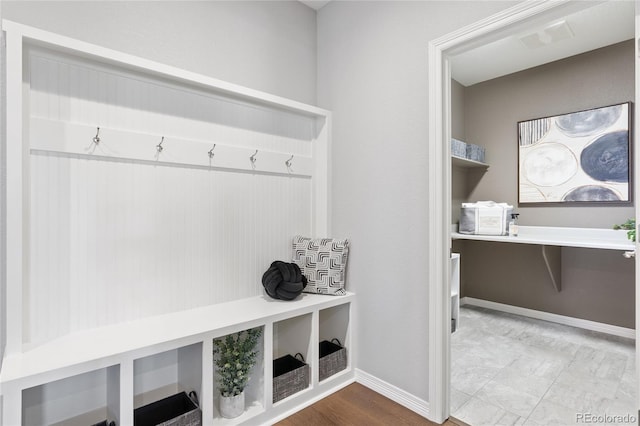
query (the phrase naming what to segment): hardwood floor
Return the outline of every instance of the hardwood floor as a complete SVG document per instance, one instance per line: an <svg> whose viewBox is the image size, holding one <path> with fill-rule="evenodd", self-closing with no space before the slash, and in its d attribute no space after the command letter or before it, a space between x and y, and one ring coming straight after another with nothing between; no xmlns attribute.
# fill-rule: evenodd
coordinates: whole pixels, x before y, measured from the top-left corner
<svg viewBox="0 0 640 426"><path fill-rule="evenodd" d="M328 426L332 425L347 426L409 426L417 425L432 426L436 424L406 408L358 383L354 383L300 411L276 424L278 426ZM444 426L455 426L453 422L447 421Z"/></svg>

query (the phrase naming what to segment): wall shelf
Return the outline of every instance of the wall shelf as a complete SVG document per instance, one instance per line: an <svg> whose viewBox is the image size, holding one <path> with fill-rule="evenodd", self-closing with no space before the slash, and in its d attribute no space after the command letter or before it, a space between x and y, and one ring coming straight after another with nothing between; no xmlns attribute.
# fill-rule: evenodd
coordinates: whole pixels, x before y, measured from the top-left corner
<svg viewBox="0 0 640 426"><path fill-rule="evenodd" d="M484 169L490 168L488 164L469 159L456 156L452 155L451 157L452 165L463 168L486 168Z"/></svg>
<svg viewBox="0 0 640 426"><path fill-rule="evenodd" d="M635 244L627 239L626 230L621 230L586 228L554 227L534 226L519 226L519 235L515 237L507 236L479 235L461 234L453 230L451 236L452 239L489 241L522 244L531 244L555 246L575 247L629 251L635 249ZM456 225L453 225L455 230Z"/></svg>

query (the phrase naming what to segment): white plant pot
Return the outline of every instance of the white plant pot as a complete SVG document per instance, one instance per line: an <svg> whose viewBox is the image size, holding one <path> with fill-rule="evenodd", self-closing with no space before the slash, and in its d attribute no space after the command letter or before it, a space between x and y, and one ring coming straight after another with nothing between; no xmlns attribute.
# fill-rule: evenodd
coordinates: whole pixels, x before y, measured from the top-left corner
<svg viewBox="0 0 640 426"><path fill-rule="evenodd" d="M238 395L229 397L220 396L220 413L222 417L230 419L235 418L239 416L244 412L245 408L245 400L244 391Z"/></svg>

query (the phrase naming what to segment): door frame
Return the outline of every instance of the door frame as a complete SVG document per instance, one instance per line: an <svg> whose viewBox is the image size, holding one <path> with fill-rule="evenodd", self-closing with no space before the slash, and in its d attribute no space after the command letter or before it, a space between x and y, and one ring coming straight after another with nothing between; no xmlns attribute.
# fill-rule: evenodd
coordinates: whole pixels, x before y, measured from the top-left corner
<svg viewBox="0 0 640 426"><path fill-rule="evenodd" d="M561 1L555 2L525 1L487 18L431 41L428 47L429 68L428 73L429 81L428 198L429 202L428 217L429 244L428 248L429 318L429 352L428 356L429 406L429 419L438 423L444 422L450 415L450 327L451 309L450 296L451 210L451 169L450 152L451 126L451 66L447 58L518 32L525 26L558 18L594 5L594 2ZM638 287L640 280L640 260L636 256L636 364L640 365L638 354L638 331L640 323L640 298ZM636 0L636 52L640 52L639 28L640 24L640 0ZM640 60L636 57L636 100L640 102ZM634 140L638 140L640 121L639 108L635 108ZM640 192L634 172L635 203L640 199ZM634 164L640 164L640 150L634 150Z"/></svg>

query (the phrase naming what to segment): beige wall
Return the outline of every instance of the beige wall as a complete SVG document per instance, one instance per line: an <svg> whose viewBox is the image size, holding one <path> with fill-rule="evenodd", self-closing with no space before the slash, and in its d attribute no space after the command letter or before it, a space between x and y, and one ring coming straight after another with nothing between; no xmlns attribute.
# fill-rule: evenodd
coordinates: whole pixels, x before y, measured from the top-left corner
<svg viewBox="0 0 640 426"><path fill-rule="evenodd" d="M504 201L517 206L518 159L517 146L517 122L524 120L560 114L634 100L634 50L633 39L619 44L468 87L465 92L465 132L468 142L486 147L486 158L491 167L471 190L470 199ZM533 225L608 228L634 215L634 207L517 207L521 225Z"/></svg>
<svg viewBox="0 0 640 426"><path fill-rule="evenodd" d="M467 241L462 244L461 271L464 275L463 296L492 301L547 312L631 328L635 328L634 262L623 257L619 251L573 248L562 248L562 288L560 292L555 292L545 268L540 246L534 245Z"/></svg>
<svg viewBox="0 0 640 426"><path fill-rule="evenodd" d="M634 206L594 207L517 207L517 156L516 125L518 121L580 110L634 100L634 44L631 40L608 47L465 88L463 98L466 141L486 147L489 169L485 172L474 171L461 176L453 174L453 180L464 179L469 201L492 200L510 202L520 214L520 224L527 225L610 228L614 223L623 222L635 214ZM627 327L634 328L634 262L623 258L619 251L567 248L562 249L562 291L558 294L551 286L540 251L540 246L466 241L454 243L454 250L462 252L462 295L497 302ZM454 194L454 204L459 194Z"/></svg>

